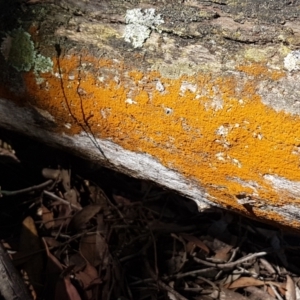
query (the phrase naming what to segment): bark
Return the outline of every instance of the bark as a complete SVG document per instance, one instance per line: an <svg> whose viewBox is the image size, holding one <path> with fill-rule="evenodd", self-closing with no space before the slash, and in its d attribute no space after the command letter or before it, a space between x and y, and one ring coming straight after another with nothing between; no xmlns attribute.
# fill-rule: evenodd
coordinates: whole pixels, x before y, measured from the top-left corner
<svg viewBox="0 0 300 300"><path fill-rule="evenodd" d="M0 244L0 292L2 296L5 300L30 300L28 292L23 281L20 276L19 272L15 268L9 256L3 246L1 242Z"/></svg>
<svg viewBox="0 0 300 300"><path fill-rule="evenodd" d="M140 178L149 179L195 200L201 210L215 204L249 216L299 228L300 207L299 203L300 185L299 161L300 149L300 91L298 84L300 77L300 32L300 1L221 0L161 1L142 0L80 1L75 0L11 2L0 0L1 15L0 98L0 125L33 136L46 143L69 150L96 162Z"/></svg>

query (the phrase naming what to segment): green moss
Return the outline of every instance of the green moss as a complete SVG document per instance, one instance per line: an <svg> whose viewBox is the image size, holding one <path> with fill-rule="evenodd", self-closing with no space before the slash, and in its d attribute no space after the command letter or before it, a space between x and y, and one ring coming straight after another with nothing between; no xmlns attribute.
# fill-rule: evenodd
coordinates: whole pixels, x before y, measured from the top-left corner
<svg viewBox="0 0 300 300"><path fill-rule="evenodd" d="M15 29L8 34L12 39L8 57L8 61L13 67L19 71L29 71L34 64L36 53L34 49L34 45L31 40L31 36L21 28Z"/></svg>
<svg viewBox="0 0 300 300"><path fill-rule="evenodd" d="M7 62L17 70L20 71L29 71L32 69L34 69L35 74L42 73L51 72L53 67L53 62L49 57L45 57L40 54L38 54L34 47L34 44L29 33L28 33L21 28L16 29L7 34L10 41L9 43L2 43L2 51L8 53L7 58ZM3 47L8 47L8 48L3 50Z"/></svg>

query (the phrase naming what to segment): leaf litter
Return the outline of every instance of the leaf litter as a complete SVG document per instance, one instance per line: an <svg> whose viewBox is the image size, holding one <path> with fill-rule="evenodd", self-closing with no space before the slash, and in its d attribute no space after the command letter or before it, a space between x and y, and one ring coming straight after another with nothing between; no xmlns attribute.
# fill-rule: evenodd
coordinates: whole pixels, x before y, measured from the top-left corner
<svg viewBox="0 0 300 300"><path fill-rule="evenodd" d="M104 168L82 172L82 163L66 155L57 163L49 162L49 157L37 161L26 152L21 159L13 158L13 163L2 163L1 187L5 186L9 174L23 182L20 187L17 182L10 190L1 188L0 231L2 242L22 276L33 299L57 300L61 299L78 300L114 299L127 300L167 299L174 300L192 299L196 300L233 299L300 300L300 243L299 234L265 224L216 208L200 213L192 201L158 187L150 182L134 179ZM31 168L38 169L39 174L25 184ZM26 159L31 159L29 168ZM52 150L46 150L53 155Z"/></svg>

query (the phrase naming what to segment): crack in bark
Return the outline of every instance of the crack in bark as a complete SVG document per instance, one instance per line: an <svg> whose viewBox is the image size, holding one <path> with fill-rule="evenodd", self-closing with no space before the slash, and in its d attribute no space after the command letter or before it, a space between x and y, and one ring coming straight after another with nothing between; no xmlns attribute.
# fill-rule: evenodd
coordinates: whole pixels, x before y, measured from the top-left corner
<svg viewBox="0 0 300 300"><path fill-rule="evenodd" d="M61 48L59 44L55 44L56 54L57 52L57 58L56 56L57 62L58 70L60 78L60 83L63 95L64 98L69 112L74 121L78 124L85 133L92 143L99 151L103 157L107 160L108 160L103 151L93 132L92 131L88 121L92 116L93 115L91 115L86 118L83 105L83 101L80 90L81 80L81 73L80 68L78 72L78 77L77 94L80 100L80 106L83 120L84 124L81 123L78 119L72 112L68 99L65 92L64 84L62 79L62 75L60 63ZM80 58L79 62L81 68L82 65L81 60L81 56L80 54Z"/></svg>

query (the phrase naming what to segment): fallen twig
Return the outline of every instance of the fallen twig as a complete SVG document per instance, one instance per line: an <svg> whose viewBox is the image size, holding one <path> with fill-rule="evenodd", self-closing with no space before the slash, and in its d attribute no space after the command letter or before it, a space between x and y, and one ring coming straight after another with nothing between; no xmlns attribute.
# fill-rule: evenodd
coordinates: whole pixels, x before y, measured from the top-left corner
<svg viewBox="0 0 300 300"><path fill-rule="evenodd" d="M251 254L237 260L237 261L225 263L214 263L208 262L204 260L194 257L193 258L195 261L204 265L219 268L231 268L241 263L243 263L254 258L266 255L268 253L266 252L260 252L252 254Z"/></svg>
<svg viewBox="0 0 300 300"><path fill-rule="evenodd" d="M5 196L12 196L21 194L26 193L37 190L44 188L53 183L53 180L47 180L47 181L41 184L32 186L24 189L14 191L10 191L0 190L0 196L4 195Z"/></svg>
<svg viewBox="0 0 300 300"><path fill-rule="evenodd" d="M63 199L48 191L44 191L44 194L50 197L55 200L59 201L64 204L68 205L74 209L76 210L80 210L82 209L76 206L77 205L72 204L68 201Z"/></svg>
<svg viewBox="0 0 300 300"><path fill-rule="evenodd" d="M150 275L156 282L158 286L164 289L175 296L178 300L189 300L183 296L176 291L174 289L167 285L159 279L152 269L147 259L144 259L145 264L148 271L149 271Z"/></svg>

